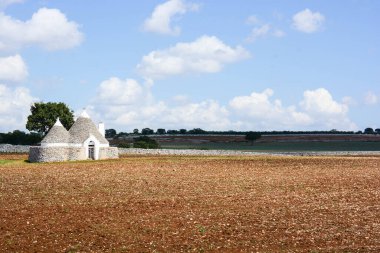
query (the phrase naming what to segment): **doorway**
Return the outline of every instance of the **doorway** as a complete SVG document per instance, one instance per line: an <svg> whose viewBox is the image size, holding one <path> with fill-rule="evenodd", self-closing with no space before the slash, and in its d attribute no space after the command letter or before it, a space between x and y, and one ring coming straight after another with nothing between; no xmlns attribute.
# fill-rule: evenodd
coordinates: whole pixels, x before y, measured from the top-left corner
<svg viewBox="0 0 380 253"><path fill-rule="evenodd" d="M95 143L92 141L90 141L88 147L88 159L96 160L95 159Z"/></svg>

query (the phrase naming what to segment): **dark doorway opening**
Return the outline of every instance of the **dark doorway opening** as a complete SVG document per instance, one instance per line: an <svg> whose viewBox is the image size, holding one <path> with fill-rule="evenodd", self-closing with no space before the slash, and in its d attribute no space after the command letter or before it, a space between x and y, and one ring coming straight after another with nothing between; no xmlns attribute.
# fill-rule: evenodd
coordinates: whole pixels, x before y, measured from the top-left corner
<svg viewBox="0 0 380 253"><path fill-rule="evenodd" d="M92 141L90 141L88 147L88 158L94 160L95 158L95 143Z"/></svg>

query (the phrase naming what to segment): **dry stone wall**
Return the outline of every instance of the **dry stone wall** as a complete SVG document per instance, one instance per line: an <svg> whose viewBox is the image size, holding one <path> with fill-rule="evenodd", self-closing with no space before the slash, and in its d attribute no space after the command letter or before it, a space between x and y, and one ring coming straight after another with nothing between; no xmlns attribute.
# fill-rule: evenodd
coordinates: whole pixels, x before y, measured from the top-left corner
<svg viewBox="0 0 380 253"><path fill-rule="evenodd" d="M222 150L206 150L174 149L149 149L127 148L119 148L119 155L165 155L194 156L261 156L265 155L274 156L343 156L350 155L348 156L357 155L373 155L377 156L380 155L380 151L335 151L313 152L309 151L301 152L262 152L244 151Z"/></svg>
<svg viewBox="0 0 380 253"><path fill-rule="evenodd" d="M66 160L85 160L87 159L86 154L85 148L84 147L80 147L76 148L70 147L69 150L68 156Z"/></svg>
<svg viewBox="0 0 380 253"><path fill-rule="evenodd" d="M149 155L209 155L213 156L222 155L246 155L250 156L255 155L270 155L285 156L283 155L292 156L325 156L348 155L380 155L380 151L345 151L323 152L257 152L239 151L217 150L188 150L152 149L145 149L127 148L129 149L121 148L110 147L108 148L100 148L99 158L104 159L108 154L108 158L118 158L117 154L121 155L125 154L138 155L136 154ZM29 146L17 145L4 144L0 144L0 153L29 153ZM73 151L69 154L70 160L75 160L74 157L77 157L79 161L87 159L74 153L86 154L78 149ZM37 156L37 154L33 154L33 156Z"/></svg>
<svg viewBox="0 0 380 253"><path fill-rule="evenodd" d="M114 147L101 147L99 151L99 159L115 159L119 157L118 148Z"/></svg>
<svg viewBox="0 0 380 253"><path fill-rule="evenodd" d="M1 144L0 145L0 153L28 153L29 151L29 146L21 145L2 144Z"/></svg>
<svg viewBox="0 0 380 253"><path fill-rule="evenodd" d="M34 147L30 147L29 158L28 160L31 162L49 162L64 161L68 160L69 152L69 148L65 147L45 148L38 146L32 146Z"/></svg>
<svg viewBox="0 0 380 253"><path fill-rule="evenodd" d="M52 147L30 146L18 145L4 144L0 144L0 153L29 153L29 162L44 162L65 161L72 160L70 161L81 160L87 160L85 147ZM114 159L118 158L118 148L114 147L105 147L99 149L99 159Z"/></svg>

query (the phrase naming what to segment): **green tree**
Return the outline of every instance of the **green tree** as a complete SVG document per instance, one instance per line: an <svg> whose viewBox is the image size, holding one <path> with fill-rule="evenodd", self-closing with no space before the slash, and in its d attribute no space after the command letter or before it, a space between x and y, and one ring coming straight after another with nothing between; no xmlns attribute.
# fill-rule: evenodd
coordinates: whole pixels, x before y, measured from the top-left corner
<svg viewBox="0 0 380 253"><path fill-rule="evenodd" d="M16 145L34 145L40 142L42 138L41 138L40 134L34 133L26 133L22 131L18 130L14 130L13 132L4 133L0 133L0 143L6 143Z"/></svg>
<svg viewBox="0 0 380 253"><path fill-rule="evenodd" d="M245 138L247 141L251 141L251 145L253 145L253 142L258 139L261 138L261 134L258 132L254 132L250 131L252 132L248 132L245 137Z"/></svg>
<svg viewBox="0 0 380 253"><path fill-rule="evenodd" d="M30 108L31 113L28 117L26 128L30 131L34 131L45 135L55 123L58 117L65 128L68 129L72 126L74 122L74 117L73 112L65 103L59 102L61 103L50 102L46 103L42 102L32 104L31 109Z"/></svg>
<svg viewBox="0 0 380 253"><path fill-rule="evenodd" d="M141 130L141 134L144 135L149 135L154 134L154 130L149 128L144 128Z"/></svg>
<svg viewBox="0 0 380 253"><path fill-rule="evenodd" d="M135 135L139 134L139 130L138 129L134 129L133 132L133 134L137 134Z"/></svg>
<svg viewBox="0 0 380 253"><path fill-rule="evenodd" d="M189 134L205 134L208 133L204 130L200 128L195 128L193 129L188 131Z"/></svg>
<svg viewBox="0 0 380 253"><path fill-rule="evenodd" d="M378 128L375 129L376 134L380 134L380 129Z"/></svg>
<svg viewBox="0 0 380 253"><path fill-rule="evenodd" d="M162 128L158 128L160 129L157 129L156 133L160 135L166 134L166 130Z"/></svg>
<svg viewBox="0 0 380 253"><path fill-rule="evenodd" d="M367 128L364 130L364 134L375 134L374 130L372 129L374 128Z"/></svg>
<svg viewBox="0 0 380 253"><path fill-rule="evenodd" d="M160 147L159 143L155 140L146 136L141 136L139 137L134 139L133 147L136 148L152 149L156 149L160 148Z"/></svg>
<svg viewBox="0 0 380 253"><path fill-rule="evenodd" d="M180 132L177 130L167 130L167 134L177 134Z"/></svg>
<svg viewBox="0 0 380 253"><path fill-rule="evenodd" d="M117 134L117 133L115 129L106 129L105 132L105 137L108 138L112 138L116 136Z"/></svg>

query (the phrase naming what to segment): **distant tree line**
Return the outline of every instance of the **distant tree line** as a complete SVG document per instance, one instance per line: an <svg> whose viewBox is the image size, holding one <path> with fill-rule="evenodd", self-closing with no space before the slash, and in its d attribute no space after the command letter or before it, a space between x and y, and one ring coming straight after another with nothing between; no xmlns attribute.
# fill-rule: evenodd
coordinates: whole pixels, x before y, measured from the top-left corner
<svg viewBox="0 0 380 253"><path fill-rule="evenodd" d="M183 134L194 135L204 134L215 135L245 135L245 138L249 141L253 141L257 139L263 135L280 135L293 134L291 135L300 134L367 134L380 135L380 128L372 129L374 128L367 128L362 131L339 131L335 130L327 131L231 131L206 131L199 128L188 130L184 129L174 130L167 130L160 128L155 131L149 128L144 128L140 131L135 128L131 133L123 132L118 132L114 129L106 129L106 138L112 139L116 139L119 137L131 135L137 136L155 135L153 134L160 135L166 134L169 135L179 135ZM0 133L0 143L4 143L16 145L36 145L41 141L43 137L43 133L37 133L33 132L27 133L19 130L15 130L12 132L4 133Z"/></svg>
<svg viewBox="0 0 380 253"><path fill-rule="evenodd" d="M22 131L16 130L15 131L6 133L0 133L0 143L3 143L17 145L34 145L39 143L42 139L41 135L37 133L26 133Z"/></svg>
<svg viewBox="0 0 380 253"><path fill-rule="evenodd" d="M363 131L356 131L358 132L350 131L339 131L335 129L328 131L235 131L231 130L227 131L207 131L200 128L196 128L189 130L184 129L174 130L167 130L163 128L158 128L156 131L150 128L144 128L140 130L135 128L132 132L121 132L117 133L116 129L106 129L106 138L116 138L124 136L133 135L165 135L163 134L172 135L198 135L202 134L215 135L248 135L254 133L260 135L292 135L317 134L340 134L344 135L349 134L380 134L380 129L367 128Z"/></svg>
<svg viewBox="0 0 380 253"><path fill-rule="evenodd" d="M147 136L140 136L136 138L133 138L133 143L119 143L118 146L120 148L137 148L152 149L156 149L160 148L160 147L159 143L155 140Z"/></svg>
<svg viewBox="0 0 380 253"><path fill-rule="evenodd" d="M372 128L367 128L364 130L364 134L380 134L380 128L375 129L375 130Z"/></svg>

